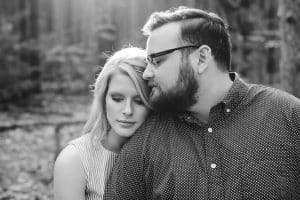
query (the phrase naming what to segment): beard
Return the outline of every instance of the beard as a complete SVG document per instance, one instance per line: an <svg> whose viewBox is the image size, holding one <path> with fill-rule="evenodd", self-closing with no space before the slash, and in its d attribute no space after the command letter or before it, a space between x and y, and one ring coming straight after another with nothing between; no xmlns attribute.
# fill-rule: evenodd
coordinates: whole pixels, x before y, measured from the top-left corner
<svg viewBox="0 0 300 200"><path fill-rule="evenodd" d="M178 79L174 87L170 88L166 91L163 91L158 85L156 88L159 94L154 97L150 97L150 101L151 105L155 110L160 112L177 113L187 111L188 108L195 104L197 100L195 95L198 89L198 84L192 67L189 62L185 63L181 64Z"/></svg>

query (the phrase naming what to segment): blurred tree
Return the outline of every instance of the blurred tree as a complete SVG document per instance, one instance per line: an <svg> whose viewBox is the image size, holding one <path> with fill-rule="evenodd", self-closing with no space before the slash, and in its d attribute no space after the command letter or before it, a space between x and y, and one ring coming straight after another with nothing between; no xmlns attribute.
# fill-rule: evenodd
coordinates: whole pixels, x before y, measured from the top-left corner
<svg viewBox="0 0 300 200"><path fill-rule="evenodd" d="M281 35L282 39L281 48L281 58L280 69L281 85L283 89L300 97L300 81L299 77L300 67L300 37L299 39L300 31L300 26L299 22L300 18L300 11L299 13L300 5L300 0L280 0L279 8L280 24Z"/></svg>
<svg viewBox="0 0 300 200"><path fill-rule="evenodd" d="M126 0L12 0L10 1L0 1L0 32L9 32L5 37L14 37L8 41L14 41L10 46L15 52L11 58L1 45L2 59L5 64L0 67L8 71L12 69L21 69L21 65L9 64L8 60L17 60L29 66L38 66L40 57L33 52L42 50L42 68L41 73L46 73L47 82L52 76L59 87L63 85L53 77L57 77L68 80L67 88L75 77L82 81L84 77L92 82L94 76L88 73L97 73L96 67L90 66L102 65L110 52L125 46L131 45L145 47L146 37L142 35L140 30L145 22L152 12L180 6L194 7L208 10L218 13L229 25L233 43L232 68L251 82L269 84L279 86L279 69L280 53L279 20L277 16L278 0L268 1L250 0ZM281 22L281 37L286 43L287 47L282 44L282 53L289 53L284 49L289 47L287 39L296 30L297 24L293 26L293 17L286 17L289 19ZM298 79L294 77L295 80L288 78L283 79L291 81L290 85L296 84ZM58 53L54 60L48 57L54 52ZM49 71L61 75L47 76ZM287 56L282 62L292 61ZM31 78L38 78L36 71ZM77 55L77 50L84 53L83 59L81 53ZM33 68L25 67L31 72ZM298 15L297 11L292 11L295 15ZM2 41L6 40L2 33ZM282 72L281 80L285 76ZM294 76L296 73L288 72ZM3 78L9 77L3 74ZM294 3L298 1L289 0ZM16 55L21 57L15 58ZM294 59L295 63L299 62Z"/></svg>
<svg viewBox="0 0 300 200"><path fill-rule="evenodd" d="M20 38L20 42L25 41L29 39L37 39L38 37L39 32L38 31L38 0L33 0L27 1L29 0L22 0L24 1L19 1L19 9L20 17L19 24Z"/></svg>
<svg viewBox="0 0 300 200"><path fill-rule="evenodd" d="M38 30L38 0L14 0L10 1L0 1L0 67L1 71L0 78L0 102L5 101L17 100L32 93L40 92L41 87L40 76L40 56L39 47L37 42L39 33Z"/></svg>

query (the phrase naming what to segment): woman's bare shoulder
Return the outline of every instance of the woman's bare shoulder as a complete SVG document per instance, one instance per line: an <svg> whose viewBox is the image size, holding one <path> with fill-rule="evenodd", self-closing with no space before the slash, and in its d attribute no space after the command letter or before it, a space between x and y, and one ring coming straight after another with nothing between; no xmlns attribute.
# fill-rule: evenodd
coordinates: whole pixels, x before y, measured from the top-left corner
<svg viewBox="0 0 300 200"><path fill-rule="evenodd" d="M86 178L85 174L79 154L76 148L72 145L68 145L61 151L56 160L54 166L54 193L55 199L84 199L84 193L86 185Z"/></svg>

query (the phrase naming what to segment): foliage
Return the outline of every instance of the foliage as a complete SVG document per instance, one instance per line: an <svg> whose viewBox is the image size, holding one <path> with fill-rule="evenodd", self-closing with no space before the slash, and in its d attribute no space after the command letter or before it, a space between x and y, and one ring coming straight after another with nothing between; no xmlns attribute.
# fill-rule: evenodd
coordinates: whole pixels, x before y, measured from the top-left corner
<svg viewBox="0 0 300 200"><path fill-rule="evenodd" d="M257 0L251 1L245 1L228 1L230 6L224 6L226 15L225 17L229 23L232 36L233 46L232 64L233 70L239 72L242 76L250 81L250 82L259 83L275 86L275 84L279 83L279 65L280 57L279 53L280 49L280 40L278 28L279 19L276 15L278 1L270 2L262 2ZM235 4L231 3L235 2Z"/></svg>
<svg viewBox="0 0 300 200"><path fill-rule="evenodd" d="M8 112L0 112L0 127L7 127L14 124L24 125L22 127L0 132L0 200L48 200L53 199L53 186L52 182L53 166L56 154L61 148L65 146L70 139L77 137L81 134L82 123L74 124L69 126L65 126L57 133L57 127L64 122L80 120L85 121L87 113L88 99L86 96L52 96L51 94L38 97L44 102L44 107L27 106L26 109L18 107L11 107ZM43 125L43 122L51 122L53 125ZM56 136L57 134L60 138L58 142ZM32 123L36 124L31 126Z"/></svg>
<svg viewBox="0 0 300 200"><path fill-rule="evenodd" d="M96 65L97 61L97 56L94 52L89 49L85 49L80 45L72 45L66 46L60 45L56 45L50 49L45 52L45 57L44 61L42 65L42 73L43 91L47 92L51 91L54 92L56 91L68 93L84 92L88 91L88 86L94 82L96 72L100 67Z"/></svg>
<svg viewBox="0 0 300 200"><path fill-rule="evenodd" d="M39 52L36 46L33 41L26 42L20 43L17 36L9 33L0 32L0 64L1 68L0 79L0 102L5 100L9 100L14 97L21 97L25 95L29 92L38 92L40 88L39 76L40 74L38 66L39 58Z"/></svg>

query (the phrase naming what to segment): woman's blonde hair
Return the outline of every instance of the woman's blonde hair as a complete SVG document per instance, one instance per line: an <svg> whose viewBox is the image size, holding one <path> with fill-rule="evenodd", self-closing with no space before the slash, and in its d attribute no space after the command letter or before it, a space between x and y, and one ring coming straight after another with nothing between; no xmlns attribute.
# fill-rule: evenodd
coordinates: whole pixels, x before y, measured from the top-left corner
<svg viewBox="0 0 300 200"><path fill-rule="evenodd" d="M142 75L146 67L146 61L145 63L146 54L145 50L139 48L133 47L128 47L130 48L125 48L116 52L108 59L100 73L95 81L93 94L94 94L89 117L83 129L83 133L92 133L92 140L96 138L101 140L104 135L109 131L110 127L109 123L106 116L105 103L105 99L108 87L111 77L115 74L119 73L127 75L133 82L144 104L149 108L150 108L148 99L149 95L149 89L145 81L143 80Z"/></svg>

